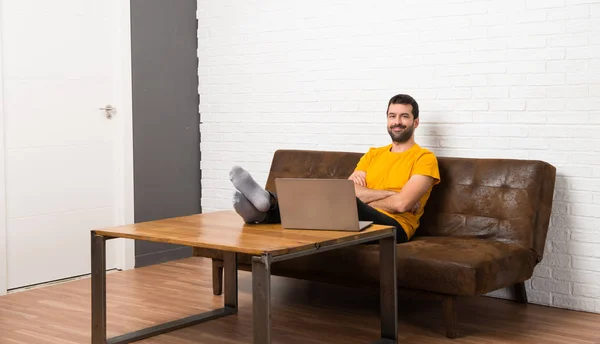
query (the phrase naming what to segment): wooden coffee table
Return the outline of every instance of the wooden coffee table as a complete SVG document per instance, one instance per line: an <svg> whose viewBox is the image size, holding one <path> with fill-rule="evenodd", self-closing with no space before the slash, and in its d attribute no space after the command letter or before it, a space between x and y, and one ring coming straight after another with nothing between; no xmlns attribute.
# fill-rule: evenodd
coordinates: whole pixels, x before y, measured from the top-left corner
<svg viewBox="0 0 600 344"><path fill-rule="evenodd" d="M221 317L237 313L238 301L237 253L252 254L252 279L254 343L271 343L271 316L270 289L271 265L280 261L358 244L379 240L380 254L381 335L377 343L397 343L396 249L395 228L389 226L373 225L360 232L296 230L283 229L279 224L251 225L245 224L236 212L228 211L215 212L95 230L91 232L92 272L92 344L117 343L128 343ZM224 307L222 308L132 332L108 339L106 337L106 239L125 238L222 250L224 255Z"/></svg>

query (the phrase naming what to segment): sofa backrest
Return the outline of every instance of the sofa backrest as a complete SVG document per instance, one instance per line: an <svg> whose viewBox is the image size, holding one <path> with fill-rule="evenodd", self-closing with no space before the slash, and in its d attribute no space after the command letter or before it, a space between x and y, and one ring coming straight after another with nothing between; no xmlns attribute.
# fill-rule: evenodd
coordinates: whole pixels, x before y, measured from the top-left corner
<svg viewBox="0 0 600 344"><path fill-rule="evenodd" d="M529 160L438 157L441 183L434 187L419 226L416 232L416 236L451 236L487 239L519 244L535 251L540 262L543 254L550 219L556 172L555 167L542 161ZM284 177L313 178L329 178L346 179L352 172L363 153L295 150L277 150L274 155L266 186L267 190L275 192L275 179Z"/></svg>

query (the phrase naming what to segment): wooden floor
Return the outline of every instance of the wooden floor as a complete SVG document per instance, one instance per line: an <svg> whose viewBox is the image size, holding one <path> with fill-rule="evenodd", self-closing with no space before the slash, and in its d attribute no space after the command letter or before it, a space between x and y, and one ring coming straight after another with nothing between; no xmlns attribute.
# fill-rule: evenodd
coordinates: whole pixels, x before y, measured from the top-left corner
<svg viewBox="0 0 600 344"><path fill-rule="evenodd" d="M424 344L445 343L541 343L600 344L600 315L569 311L533 305L521 305L508 301L482 297L463 301L458 305L460 337L454 340L446 339L443 332L441 304L436 301L414 300L400 302L399 343L420 343ZM379 336L378 299L376 291L358 290L277 277L272 278L272 299L273 343L370 343ZM108 332L111 337L159 323L206 311L222 306L222 296L212 296L210 261L203 258L190 258L160 265L111 274L107 275L108 303ZM85 279L11 294L0 298L0 344L90 343L90 279ZM139 343L169 343L176 344L199 343L252 343L251 275L241 270L239 274L239 313L234 315L141 341Z"/></svg>

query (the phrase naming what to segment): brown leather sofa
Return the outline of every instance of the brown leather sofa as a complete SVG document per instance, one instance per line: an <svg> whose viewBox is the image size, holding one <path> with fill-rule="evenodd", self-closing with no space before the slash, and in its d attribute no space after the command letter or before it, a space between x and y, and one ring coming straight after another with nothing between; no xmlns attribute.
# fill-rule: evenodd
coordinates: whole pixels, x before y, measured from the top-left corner
<svg viewBox="0 0 600 344"><path fill-rule="evenodd" d="M434 188L414 239L407 243L397 244L397 275L399 288L425 291L443 297L447 338L457 337L455 303L456 297L481 295L505 287L514 287L517 302L527 303L524 281L531 278L534 268L542 259L551 212L556 171L555 167L543 161L438 157L441 183ZM350 286L379 286L378 245L361 245L356 247L331 251L278 263L273 266L272 274ZM346 178L351 174L362 154L342 152L279 150L274 155L266 188L275 192L275 179L281 177L327 178ZM195 255L213 258L213 288L216 295L222 291L222 254L215 250L196 249ZM251 271L249 256L238 255L239 269Z"/></svg>

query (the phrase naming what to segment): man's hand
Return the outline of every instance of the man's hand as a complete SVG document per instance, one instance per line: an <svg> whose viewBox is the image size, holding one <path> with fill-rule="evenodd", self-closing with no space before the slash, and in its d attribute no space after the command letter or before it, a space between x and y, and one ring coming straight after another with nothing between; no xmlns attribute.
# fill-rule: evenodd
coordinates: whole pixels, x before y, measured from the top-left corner
<svg viewBox="0 0 600 344"><path fill-rule="evenodd" d="M348 179L351 180L356 184L361 186L366 187L366 172L364 171L357 171L359 170L355 171L350 175Z"/></svg>

